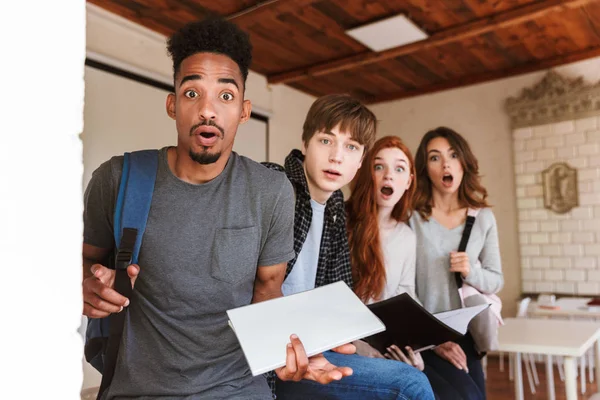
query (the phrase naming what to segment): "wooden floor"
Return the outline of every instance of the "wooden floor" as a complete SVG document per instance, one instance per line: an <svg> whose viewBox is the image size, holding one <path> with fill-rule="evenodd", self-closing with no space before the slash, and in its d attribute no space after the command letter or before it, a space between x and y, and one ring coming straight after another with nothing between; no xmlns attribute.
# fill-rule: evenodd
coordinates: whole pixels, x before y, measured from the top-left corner
<svg viewBox="0 0 600 400"><path fill-rule="evenodd" d="M514 399L514 382L509 380L507 357L505 354L504 371L500 373L499 366L499 359L493 356L489 356L487 370L487 400L501 400ZM523 374L524 380L523 384L524 392L524 398L527 400L538 400L547 399L547 395L545 373L545 365L542 363L537 363L537 370L540 383L536 388L536 394L532 395L530 391L528 382L525 370L523 366ZM556 400L566 400L564 383L560 379L557 369L555 367L554 374ZM586 380L586 393L581 396L578 377L578 399L582 400L587 399L596 392L597 388L596 382L590 383Z"/></svg>

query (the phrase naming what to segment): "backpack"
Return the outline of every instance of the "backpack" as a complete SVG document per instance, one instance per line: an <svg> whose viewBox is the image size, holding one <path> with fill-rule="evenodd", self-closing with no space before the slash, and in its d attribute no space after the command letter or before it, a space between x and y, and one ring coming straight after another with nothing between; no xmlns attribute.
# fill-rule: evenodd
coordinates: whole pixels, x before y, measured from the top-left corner
<svg viewBox="0 0 600 400"><path fill-rule="evenodd" d="M145 229L152 200L158 165L158 150L144 150L124 154L122 173L115 207L113 227L114 231L115 247L122 243L123 231L129 228L137 229L137 236L132 247L131 264L137 264L143 234ZM88 319L86 334L85 353L86 360L103 375L99 398L101 393L110 383L114 371L118 349L123 328L124 318L127 308L120 313L97 319ZM129 278L126 273L120 276L118 272L115 279L115 288L123 285L130 288ZM110 268L114 268L116 263L112 262ZM108 352L109 347L113 350Z"/></svg>

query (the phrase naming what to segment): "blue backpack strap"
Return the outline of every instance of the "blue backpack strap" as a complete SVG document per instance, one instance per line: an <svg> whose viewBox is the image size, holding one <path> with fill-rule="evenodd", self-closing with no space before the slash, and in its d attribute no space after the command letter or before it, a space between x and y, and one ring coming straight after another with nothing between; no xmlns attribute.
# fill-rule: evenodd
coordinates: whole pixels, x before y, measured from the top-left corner
<svg viewBox="0 0 600 400"><path fill-rule="evenodd" d="M158 166L158 150L144 150L125 154L122 177L114 217L114 229L115 243L120 243L123 227L138 229L138 234L133 253L132 262L137 264L143 236L146 226L151 205Z"/></svg>
<svg viewBox="0 0 600 400"><path fill-rule="evenodd" d="M127 187L129 179L130 161L130 153L125 152L123 158L123 163L121 176L119 188L113 216L113 235L115 242L115 249L120 242L120 237L122 232L121 223L121 219L124 202L125 198L125 194Z"/></svg>
<svg viewBox="0 0 600 400"><path fill-rule="evenodd" d="M158 150L146 150L124 154L122 173L117 198L113 223L114 229L115 247L120 243L123 227L136 228L138 233L133 255L132 262L137 264L139 257L139 252L152 200L158 165ZM106 341L109 335L109 317L100 319L89 319L86 334L86 360L99 371L104 372L104 352Z"/></svg>

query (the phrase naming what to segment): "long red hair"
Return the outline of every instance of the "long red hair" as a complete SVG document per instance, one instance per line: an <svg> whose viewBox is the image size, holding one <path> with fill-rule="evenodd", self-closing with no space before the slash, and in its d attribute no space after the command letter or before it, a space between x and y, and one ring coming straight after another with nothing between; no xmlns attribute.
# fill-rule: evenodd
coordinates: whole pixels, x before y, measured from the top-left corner
<svg viewBox="0 0 600 400"><path fill-rule="evenodd" d="M351 195L346 204L348 233L355 294L365 302L371 299L379 299L385 286L386 277L379 233L377 197L377 189L375 183L375 158L381 149L392 148L398 148L407 156L409 163L409 171L413 178L410 186L392 210L392 218L400 222L407 222L411 215L413 198L415 191L416 184L414 180L416 175L413 157L407 146L397 136L387 136L378 140L370 151L366 154L361 167L351 184Z"/></svg>

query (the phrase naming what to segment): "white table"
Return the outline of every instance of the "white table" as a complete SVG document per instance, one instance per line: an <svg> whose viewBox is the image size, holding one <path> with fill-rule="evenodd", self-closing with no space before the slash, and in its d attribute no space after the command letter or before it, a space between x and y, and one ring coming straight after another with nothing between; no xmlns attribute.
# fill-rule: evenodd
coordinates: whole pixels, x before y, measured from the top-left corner
<svg viewBox="0 0 600 400"><path fill-rule="evenodd" d="M596 365L600 367L600 324L595 322L572 320L565 320L518 318L509 318L504 320L506 325L499 327L499 351L516 353L513 358L515 375L515 399L523 400L523 384L521 364L521 353L541 354L546 356L546 376L548 388L548 399L555 400L552 356L564 356L566 400L577 400L576 363L576 358L582 356L592 345L596 345ZM596 382L600 382L600 368L596 368Z"/></svg>
<svg viewBox="0 0 600 400"><path fill-rule="evenodd" d="M587 304L592 298L560 298L555 301L554 305L560 307L557 309L540 308L537 302L531 302L527 312L528 316L539 317L549 317L554 318L558 317L563 318L579 318L600 319L600 306L596 306L588 307Z"/></svg>

